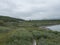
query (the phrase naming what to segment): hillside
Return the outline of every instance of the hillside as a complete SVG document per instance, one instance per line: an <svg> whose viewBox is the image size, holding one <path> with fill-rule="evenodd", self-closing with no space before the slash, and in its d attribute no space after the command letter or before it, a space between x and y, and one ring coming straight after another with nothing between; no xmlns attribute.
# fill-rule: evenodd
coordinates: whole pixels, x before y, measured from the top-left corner
<svg viewBox="0 0 60 45"><path fill-rule="evenodd" d="M11 17L5 16L0 16L0 20L2 20L6 22L13 22L24 21L23 19L19 19Z"/></svg>
<svg viewBox="0 0 60 45"><path fill-rule="evenodd" d="M0 45L34 45L33 41L34 43L34 40L37 44L38 45L60 45L60 32L49 30L41 28L38 27L43 26L47 26L60 24L60 20L33 20L27 21L22 19L12 18L13 17L0 16Z"/></svg>
<svg viewBox="0 0 60 45"><path fill-rule="evenodd" d="M28 20L19 19L11 17L5 16L0 16L0 25L2 26L6 25L4 26L47 26L52 25L56 25L60 24L60 20L30 20L26 21Z"/></svg>
<svg viewBox="0 0 60 45"><path fill-rule="evenodd" d="M0 16L0 26L14 26L18 25L19 22L25 21L26 20L14 18L12 17L4 16Z"/></svg>

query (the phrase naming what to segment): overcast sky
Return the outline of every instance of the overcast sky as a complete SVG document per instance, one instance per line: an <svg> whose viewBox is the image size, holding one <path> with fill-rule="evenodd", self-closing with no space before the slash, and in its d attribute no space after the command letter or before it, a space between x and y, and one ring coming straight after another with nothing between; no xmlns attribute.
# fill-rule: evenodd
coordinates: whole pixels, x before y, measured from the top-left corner
<svg viewBox="0 0 60 45"><path fill-rule="evenodd" d="M27 20L30 19L30 20L33 19L55 19L60 18L60 0L0 0L0 15L9 16L18 18L22 18Z"/></svg>

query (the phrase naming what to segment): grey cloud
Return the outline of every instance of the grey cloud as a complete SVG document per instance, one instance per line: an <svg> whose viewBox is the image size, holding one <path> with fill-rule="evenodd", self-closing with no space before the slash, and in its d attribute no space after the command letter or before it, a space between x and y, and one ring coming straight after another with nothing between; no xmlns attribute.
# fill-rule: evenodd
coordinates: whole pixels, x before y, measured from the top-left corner
<svg viewBox="0 0 60 45"><path fill-rule="evenodd" d="M22 18L27 20L28 19L50 19L53 18L51 19L56 18L54 19L60 18L60 0L0 0L0 15L4 15L13 17Z"/></svg>

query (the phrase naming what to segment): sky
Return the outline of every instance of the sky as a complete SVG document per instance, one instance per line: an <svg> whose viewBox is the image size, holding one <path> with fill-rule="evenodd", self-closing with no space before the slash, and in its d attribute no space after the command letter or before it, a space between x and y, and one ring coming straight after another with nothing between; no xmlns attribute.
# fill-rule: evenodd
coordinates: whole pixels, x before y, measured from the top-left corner
<svg viewBox="0 0 60 45"><path fill-rule="evenodd" d="M0 0L0 15L13 17L17 18L21 18L27 20L35 20L48 19L60 19L60 0Z"/></svg>

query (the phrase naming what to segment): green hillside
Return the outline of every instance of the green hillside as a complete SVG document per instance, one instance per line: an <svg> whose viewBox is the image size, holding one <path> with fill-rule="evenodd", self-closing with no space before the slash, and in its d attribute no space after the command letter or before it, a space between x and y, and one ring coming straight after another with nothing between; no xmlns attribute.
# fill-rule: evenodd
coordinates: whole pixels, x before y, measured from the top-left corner
<svg viewBox="0 0 60 45"><path fill-rule="evenodd" d="M34 45L34 39L37 45L60 45L60 32L54 31L47 29L49 30L42 28L40 28L38 27L47 26L60 24L60 20L32 20L26 21L28 20L19 19L11 17L4 16L0 16L0 45Z"/></svg>
<svg viewBox="0 0 60 45"><path fill-rule="evenodd" d="M14 22L25 21L23 19L19 19L11 17L5 16L0 16L0 20L2 20L6 22Z"/></svg>

